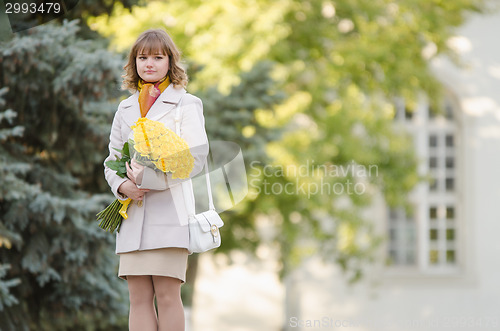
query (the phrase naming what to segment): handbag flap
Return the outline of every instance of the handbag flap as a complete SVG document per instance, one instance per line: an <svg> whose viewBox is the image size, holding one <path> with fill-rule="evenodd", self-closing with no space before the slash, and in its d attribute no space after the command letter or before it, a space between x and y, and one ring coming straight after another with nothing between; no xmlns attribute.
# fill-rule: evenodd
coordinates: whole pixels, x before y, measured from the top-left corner
<svg viewBox="0 0 500 331"><path fill-rule="evenodd" d="M208 211L198 214L194 215L194 217L199 224L202 229L203 233L204 232L212 231L211 230L214 225L218 228L222 227L224 224L222 220L218 214L215 210L208 210Z"/></svg>

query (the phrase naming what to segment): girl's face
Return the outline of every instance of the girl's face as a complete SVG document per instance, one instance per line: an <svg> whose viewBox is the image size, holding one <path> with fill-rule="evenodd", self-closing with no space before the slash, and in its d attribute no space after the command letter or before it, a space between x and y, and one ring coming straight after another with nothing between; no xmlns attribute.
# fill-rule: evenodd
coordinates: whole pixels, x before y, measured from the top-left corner
<svg viewBox="0 0 500 331"><path fill-rule="evenodd" d="M169 60L168 56L160 53L152 54L142 54L139 52L136 57L136 66L139 77L143 79L146 82L156 82L160 80L166 76L168 72L169 68Z"/></svg>

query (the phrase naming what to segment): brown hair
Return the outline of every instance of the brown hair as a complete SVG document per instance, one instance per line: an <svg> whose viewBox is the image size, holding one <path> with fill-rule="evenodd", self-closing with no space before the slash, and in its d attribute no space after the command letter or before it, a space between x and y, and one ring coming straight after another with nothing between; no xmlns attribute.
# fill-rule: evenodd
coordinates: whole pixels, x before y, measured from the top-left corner
<svg viewBox="0 0 500 331"><path fill-rule="evenodd" d="M169 69L167 75L172 83L176 86L186 87L188 80L185 70L180 66L181 58L181 54L170 36L163 29L151 29L142 33L135 42L130 51L127 64L123 67L126 73L123 76L122 89L127 89L132 92L137 91L137 86L140 78L137 72L136 63L137 54L153 54L160 53L169 57Z"/></svg>

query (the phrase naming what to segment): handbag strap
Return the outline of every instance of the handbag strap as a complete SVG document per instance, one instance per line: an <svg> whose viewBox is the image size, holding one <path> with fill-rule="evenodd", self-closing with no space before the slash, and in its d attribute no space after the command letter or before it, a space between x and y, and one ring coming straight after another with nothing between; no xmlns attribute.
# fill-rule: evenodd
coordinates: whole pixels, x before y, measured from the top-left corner
<svg viewBox="0 0 500 331"><path fill-rule="evenodd" d="M213 201L210 178L209 174L208 167L207 159L205 159L204 166L206 182L208 196L209 204L209 210L215 210L215 207ZM181 112L181 108L182 96L176 107L175 114L175 119L176 133L180 138L180 132ZM184 186L185 181L183 184L183 189L184 199L188 213L189 218L190 217L194 216L195 212L195 207L194 205L190 208L187 207L188 198L186 190Z"/></svg>

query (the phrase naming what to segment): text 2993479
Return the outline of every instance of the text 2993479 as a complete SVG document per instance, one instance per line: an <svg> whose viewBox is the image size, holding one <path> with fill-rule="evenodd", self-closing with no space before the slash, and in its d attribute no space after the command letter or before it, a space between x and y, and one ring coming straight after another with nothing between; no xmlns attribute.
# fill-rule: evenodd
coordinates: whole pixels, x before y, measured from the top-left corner
<svg viewBox="0 0 500 331"><path fill-rule="evenodd" d="M54 19L61 18L77 5L79 0L5 0L3 8L0 5L0 10L5 10L6 11L0 14L3 20L4 14L8 17L11 29L13 33L29 29L48 22Z"/></svg>
<svg viewBox="0 0 500 331"><path fill-rule="evenodd" d="M18 13L26 14L30 13L31 14L43 14L47 13L48 14L53 13L57 14L61 12L61 4L57 2L21 2L23 3L17 2L5 2L5 6L6 14L20 14Z"/></svg>

